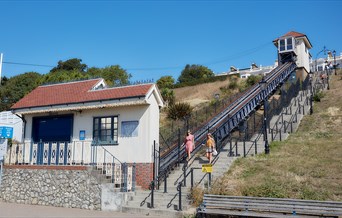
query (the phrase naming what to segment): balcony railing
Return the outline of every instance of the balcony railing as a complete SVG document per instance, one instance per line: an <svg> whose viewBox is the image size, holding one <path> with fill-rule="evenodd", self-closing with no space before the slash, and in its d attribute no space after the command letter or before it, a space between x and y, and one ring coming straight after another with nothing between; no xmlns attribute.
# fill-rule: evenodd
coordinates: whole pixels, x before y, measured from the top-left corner
<svg viewBox="0 0 342 218"><path fill-rule="evenodd" d="M41 142L37 143L29 142L13 144L8 150L4 162L7 165L42 165L87 166L93 166L111 182L115 184L115 187L120 188L124 191L130 191L135 189L135 164L131 164L123 163L104 147L100 144L94 141L75 141L71 142Z"/></svg>

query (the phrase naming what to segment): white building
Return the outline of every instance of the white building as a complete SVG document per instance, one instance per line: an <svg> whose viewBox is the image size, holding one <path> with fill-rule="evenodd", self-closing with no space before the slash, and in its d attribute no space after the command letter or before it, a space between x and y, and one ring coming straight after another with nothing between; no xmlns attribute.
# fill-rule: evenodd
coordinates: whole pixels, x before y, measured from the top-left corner
<svg viewBox="0 0 342 218"><path fill-rule="evenodd" d="M310 72L310 62L311 56L309 50L312 46L309 40L305 34L300 33L293 31L291 31L273 41L274 45L278 48L278 59L279 65L289 61L295 61L297 66L296 74L297 78L302 79L306 78L306 74Z"/></svg>
<svg viewBox="0 0 342 218"><path fill-rule="evenodd" d="M98 162L105 162L105 158L112 156L124 163L135 163L137 168L137 184L146 187L152 179L153 169L153 147L154 141L159 142L159 111L163 104L162 98L155 84L147 84L108 88L102 78L82 81L39 86L11 107L12 112L25 119L23 139L24 144L31 147L23 148L22 162L30 164L68 164L75 163L85 164L92 161L90 154L94 144L105 149L95 154ZM65 158L59 161L47 156L61 152L65 148ZM58 142L64 142L66 147L58 144ZM141 177L147 180L142 182ZM139 172L144 174L139 176Z"/></svg>
<svg viewBox="0 0 342 218"><path fill-rule="evenodd" d="M4 111L0 113L0 126L11 127L13 128L13 140L21 142L22 140L22 135L23 121L17 116L11 113L13 112L10 111Z"/></svg>

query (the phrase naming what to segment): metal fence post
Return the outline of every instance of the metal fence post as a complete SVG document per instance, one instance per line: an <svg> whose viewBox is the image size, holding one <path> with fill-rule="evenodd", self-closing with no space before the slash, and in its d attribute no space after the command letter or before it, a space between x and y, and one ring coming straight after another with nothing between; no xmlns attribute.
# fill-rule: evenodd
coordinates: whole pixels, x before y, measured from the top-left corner
<svg viewBox="0 0 342 218"><path fill-rule="evenodd" d="M233 150L232 145L232 138L230 138L230 143L229 156L232 157L233 155L233 153L232 148Z"/></svg>
<svg viewBox="0 0 342 218"><path fill-rule="evenodd" d="M133 165L132 174L132 191L134 192L135 191L136 183L136 164L134 161Z"/></svg>
<svg viewBox="0 0 342 218"><path fill-rule="evenodd" d="M167 174L165 171L164 178L164 193L167 193Z"/></svg>
<svg viewBox="0 0 342 218"><path fill-rule="evenodd" d="M152 181L151 184L151 199L150 208L154 208L154 181Z"/></svg>
<svg viewBox="0 0 342 218"><path fill-rule="evenodd" d="M181 144L180 135L180 131L181 133L180 128L178 128L178 159L177 164L179 167L180 163L180 145L181 147L180 142Z"/></svg>
<svg viewBox="0 0 342 218"><path fill-rule="evenodd" d="M182 184L180 181L177 188L178 189L179 201L178 210L181 211L182 211L182 196L181 192L182 194L181 190Z"/></svg>
<svg viewBox="0 0 342 218"><path fill-rule="evenodd" d="M192 167L190 173L191 171L191 176L190 174L191 178L191 190L193 187L193 171L194 169Z"/></svg>

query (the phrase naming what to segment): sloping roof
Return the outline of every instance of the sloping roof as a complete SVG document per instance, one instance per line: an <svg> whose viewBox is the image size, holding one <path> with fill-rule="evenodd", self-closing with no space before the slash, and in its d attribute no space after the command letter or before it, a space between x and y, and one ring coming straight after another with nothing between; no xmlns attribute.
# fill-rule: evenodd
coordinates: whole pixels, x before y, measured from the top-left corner
<svg viewBox="0 0 342 218"><path fill-rule="evenodd" d="M52 85L40 86L35 89L16 103L11 107L12 110L26 108L58 105L89 102L93 102L106 100L123 99L131 98L136 97L144 97L149 91L154 84L146 84L129 86L110 88L106 88L102 89L94 90L94 87L104 81L101 79L93 79L89 80L75 82L63 83Z"/></svg>
<svg viewBox="0 0 342 218"><path fill-rule="evenodd" d="M307 35L298 32L292 31L291 31L287 33L283 36L281 37L291 36L296 38L299 37L303 37Z"/></svg>
<svg viewBox="0 0 342 218"><path fill-rule="evenodd" d="M296 38L303 38L301 37L305 38L305 41L307 45L307 47L312 48L312 45L308 38L305 34L294 31L291 31L282 36L277 38L274 40L273 41L274 44L277 45L278 41L280 38L284 38L290 36Z"/></svg>

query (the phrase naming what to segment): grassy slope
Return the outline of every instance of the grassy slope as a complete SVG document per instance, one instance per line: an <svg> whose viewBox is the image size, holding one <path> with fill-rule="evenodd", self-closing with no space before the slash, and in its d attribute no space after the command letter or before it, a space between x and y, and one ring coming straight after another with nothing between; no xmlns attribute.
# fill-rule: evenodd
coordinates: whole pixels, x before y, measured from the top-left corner
<svg viewBox="0 0 342 218"><path fill-rule="evenodd" d="M238 159L224 177L213 185L212 193L216 194L237 195L257 196L289 198L342 201L342 88L342 83L341 76L333 76L331 79L331 89L325 92L325 96L322 101L314 104L314 115L309 115L304 117L297 132L293 134L285 141L272 143L271 152L270 156L260 155L256 157L242 158Z"/></svg>

